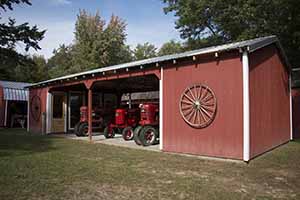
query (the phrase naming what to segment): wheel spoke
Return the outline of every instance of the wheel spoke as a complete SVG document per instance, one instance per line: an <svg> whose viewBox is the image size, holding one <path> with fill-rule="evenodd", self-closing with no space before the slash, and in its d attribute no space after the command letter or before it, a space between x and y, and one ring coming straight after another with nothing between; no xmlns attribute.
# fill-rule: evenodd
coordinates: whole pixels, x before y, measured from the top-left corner
<svg viewBox="0 0 300 200"><path fill-rule="evenodd" d="M207 106L202 104L202 107L211 112L214 112L214 108Z"/></svg>
<svg viewBox="0 0 300 200"><path fill-rule="evenodd" d="M189 87L188 89L190 94L192 95L193 101L197 100L196 99L193 93Z"/></svg>
<svg viewBox="0 0 300 200"><path fill-rule="evenodd" d="M203 118L205 124L207 122L206 118L201 109L199 111L201 115L202 119Z"/></svg>
<svg viewBox="0 0 300 200"><path fill-rule="evenodd" d="M188 98L191 102L195 102L194 101L191 97L186 94L183 95Z"/></svg>
<svg viewBox="0 0 300 200"><path fill-rule="evenodd" d="M193 105L193 103L189 101L182 100L181 102L186 104Z"/></svg>
<svg viewBox="0 0 300 200"><path fill-rule="evenodd" d="M215 116L216 108L216 99L214 94L211 90L211 89L204 85L198 84L196 84L189 87L183 92L179 106L180 104L180 112L184 120L191 126L197 128L203 128L209 125L212 121Z"/></svg>
<svg viewBox="0 0 300 200"><path fill-rule="evenodd" d="M202 102L207 102L213 98L213 96L211 95L207 95L203 100L202 98Z"/></svg>
<svg viewBox="0 0 300 200"><path fill-rule="evenodd" d="M204 114L206 114L209 118L210 120L212 117L205 109L201 108L199 109L202 110Z"/></svg>

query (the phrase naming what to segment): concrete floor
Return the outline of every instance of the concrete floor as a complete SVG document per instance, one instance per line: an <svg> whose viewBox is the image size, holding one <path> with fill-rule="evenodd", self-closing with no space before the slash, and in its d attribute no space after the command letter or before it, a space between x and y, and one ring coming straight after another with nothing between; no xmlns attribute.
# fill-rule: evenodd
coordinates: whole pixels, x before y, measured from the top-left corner
<svg viewBox="0 0 300 200"><path fill-rule="evenodd" d="M107 139L100 133L93 133L92 141L95 143L105 144L117 146L130 148L137 149L147 150L154 151L160 151L159 148L159 144L154 145L145 147L140 145L137 145L133 140L129 141L125 141L122 137L121 135L117 135L113 138L109 139ZM78 137L74 134L61 134L56 136L72 139L77 140L89 141L89 138L87 137Z"/></svg>

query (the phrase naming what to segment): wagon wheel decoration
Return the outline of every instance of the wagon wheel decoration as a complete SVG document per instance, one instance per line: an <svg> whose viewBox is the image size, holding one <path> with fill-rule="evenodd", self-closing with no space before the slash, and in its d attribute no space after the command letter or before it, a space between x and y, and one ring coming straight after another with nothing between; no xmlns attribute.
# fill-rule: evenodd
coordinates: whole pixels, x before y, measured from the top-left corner
<svg viewBox="0 0 300 200"><path fill-rule="evenodd" d="M40 97L35 95L36 96L33 96L30 103L31 103L30 106L30 110L32 118L37 121L39 120L41 113L41 102Z"/></svg>
<svg viewBox="0 0 300 200"><path fill-rule="evenodd" d="M186 88L184 92L182 93L181 98L179 103L179 107L181 115L185 121L187 123L191 126L195 128L204 128L210 125L214 119L216 114L217 106L217 101L215 95L212 90L208 87L204 85L200 84L196 84L192 86L187 88Z"/></svg>

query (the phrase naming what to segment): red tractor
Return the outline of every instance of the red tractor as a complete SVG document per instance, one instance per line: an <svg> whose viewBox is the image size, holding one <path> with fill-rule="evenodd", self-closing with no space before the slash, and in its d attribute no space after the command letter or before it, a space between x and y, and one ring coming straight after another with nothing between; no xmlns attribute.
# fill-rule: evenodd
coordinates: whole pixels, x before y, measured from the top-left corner
<svg viewBox="0 0 300 200"><path fill-rule="evenodd" d="M134 140L136 144L146 146L152 145L158 143L159 133L158 129L159 127L159 106L156 104L152 104L148 103L150 104L141 104L140 107L141 119L140 117L139 125L134 131Z"/></svg>
<svg viewBox="0 0 300 200"><path fill-rule="evenodd" d="M140 113L139 114L139 109L133 108L129 109L119 108L121 109L116 109L115 114L115 122L113 123L109 123L109 124L104 130L104 136L107 138L112 138L117 134L122 134L124 140L129 141L127 140L132 140L134 136L134 129L138 124L139 117Z"/></svg>
<svg viewBox="0 0 300 200"><path fill-rule="evenodd" d="M109 111L105 111L104 109L96 108L92 110L92 129L94 130L96 129L103 130L106 125L111 119L111 115L110 117ZM81 107L80 108L80 121L75 125L74 130L75 134L80 137L81 136L88 136L88 108L87 106L83 106Z"/></svg>

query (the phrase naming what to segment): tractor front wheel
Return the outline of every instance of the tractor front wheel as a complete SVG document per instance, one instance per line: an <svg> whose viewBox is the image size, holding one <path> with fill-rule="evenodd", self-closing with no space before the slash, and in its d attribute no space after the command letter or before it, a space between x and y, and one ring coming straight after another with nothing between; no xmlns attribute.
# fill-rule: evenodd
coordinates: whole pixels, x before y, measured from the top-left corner
<svg viewBox="0 0 300 200"><path fill-rule="evenodd" d="M132 127L127 127L123 129L122 134L124 140L127 141L132 140L134 136L134 132Z"/></svg>
<svg viewBox="0 0 300 200"><path fill-rule="evenodd" d="M82 123L78 126L78 131L77 131L80 136L88 136L88 123L86 122Z"/></svg>
<svg viewBox="0 0 300 200"><path fill-rule="evenodd" d="M104 130L104 134L105 138L109 139L110 138L114 138L114 137L116 133L115 129L109 126L107 126Z"/></svg>
<svg viewBox="0 0 300 200"><path fill-rule="evenodd" d="M140 136L140 138L139 136L141 142L143 146L149 146L155 144L156 144L158 136L158 132L157 129L151 126L145 126L141 131Z"/></svg>
<svg viewBox="0 0 300 200"><path fill-rule="evenodd" d="M134 131L134 137L133 138L136 144L138 145L142 145L140 138L140 134L142 129L143 129L143 126L139 126L135 128Z"/></svg>

